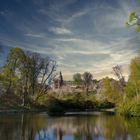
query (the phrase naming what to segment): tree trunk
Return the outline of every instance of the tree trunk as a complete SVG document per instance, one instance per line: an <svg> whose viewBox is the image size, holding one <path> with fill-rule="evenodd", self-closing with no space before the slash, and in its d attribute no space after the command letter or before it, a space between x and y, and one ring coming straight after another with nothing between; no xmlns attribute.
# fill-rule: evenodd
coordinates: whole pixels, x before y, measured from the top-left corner
<svg viewBox="0 0 140 140"><path fill-rule="evenodd" d="M7 95L8 94L10 93L10 89L12 84L11 79L8 86L8 87L6 91Z"/></svg>

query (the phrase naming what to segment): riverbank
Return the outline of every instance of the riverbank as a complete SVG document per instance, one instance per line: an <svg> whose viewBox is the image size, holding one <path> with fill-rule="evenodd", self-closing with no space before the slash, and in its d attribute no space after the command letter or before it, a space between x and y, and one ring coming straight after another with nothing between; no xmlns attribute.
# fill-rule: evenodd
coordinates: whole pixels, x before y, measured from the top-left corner
<svg viewBox="0 0 140 140"><path fill-rule="evenodd" d="M3 104L1 101L0 108L0 113L16 113L40 112L46 112L50 115L63 115L68 112L96 112L94 111L100 112L104 112L111 111L108 109L115 107L113 103L106 101L108 100L101 101L103 102L99 102L91 97L93 97L93 95L87 96L81 93L78 93L71 96L68 96L64 98L57 98L53 96L47 96L47 98L42 101L39 101L37 104L33 103L27 104L24 108L23 106L16 103L13 104L8 102L8 103L3 101Z"/></svg>
<svg viewBox="0 0 140 140"><path fill-rule="evenodd" d="M1 105L0 108L0 114L9 113L28 113L32 112L30 113L37 112L46 112L46 109L44 108L41 109L37 108L29 108L21 106L13 106Z"/></svg>
<svg viewBox="0 0 140 140"><path fill-rule="evenodd" d="M15 109L8 109L4 110L0 110L0 114L7 113L7 114L10 113L30 113L41 112L45 112L46 110L32 109L17 109L19 110Z"/></svg>
<svg viewBox="0 0 140 140"><path fill-rule="evenodd" d="M101 113L115 114L115 109L113 108L109 109L105 109L99 110L94 111L96 110L82 110L84 111L80 110L75 110L67 111L62 115L67 116L72 116L87 115L99 115ZM12 114L27 113L42 113L46 112L44 113L48 114L47 111L47 109L25 109L21 108L23 109L10 109L0 110L0 114Z"/></svg>

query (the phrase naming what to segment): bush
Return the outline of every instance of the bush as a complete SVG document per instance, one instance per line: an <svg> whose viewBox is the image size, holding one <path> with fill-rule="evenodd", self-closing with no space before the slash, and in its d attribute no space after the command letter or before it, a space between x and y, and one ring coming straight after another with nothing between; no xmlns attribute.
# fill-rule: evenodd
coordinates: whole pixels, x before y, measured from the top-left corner
<svg viewBox="0 0 140 140"><path fill-rule="evenodd" d="M96 101L95 96L87 96L83 94L85 93L74 93L74 94L70 96L66 96L63 98L56 98L53 96L48 95L50 96L48 96L45 102L46 102L45 104L47 108L48 114L52 116L53 115L64 115L65 111L82 111L91 110L93 111L107 108L111 108L114 107L114 104L106 100L103 101L99 103Z"/></svg>
<svg viewBox="0 0 140 140"><path fill-rule="evenodd" d="M105 100L99 103L99 108L102 109L111 108L115 107L115 104L111 102L107 101L109 100Z"/></svg>
<svg viewBox="0 0 140 140"><path fill-rule="evenodd" d="M52 97L50 96L47 101L47 111L48 115L53 116L57 116L64 115L65 111L64 107L62 105L61 101L57 99L54 97Z"/></svg>
<svg viewBox="0 0 140 140"><path fill-rule="evenodd" d="M71 111L83 111L88 109L93 110L97 110L98 104L96 100L91 98L88 98L90 97L83 94L85 93L74 93L72 96L68 97L66 97L63 99L62 100L63 105L66 110Z"/></svg>

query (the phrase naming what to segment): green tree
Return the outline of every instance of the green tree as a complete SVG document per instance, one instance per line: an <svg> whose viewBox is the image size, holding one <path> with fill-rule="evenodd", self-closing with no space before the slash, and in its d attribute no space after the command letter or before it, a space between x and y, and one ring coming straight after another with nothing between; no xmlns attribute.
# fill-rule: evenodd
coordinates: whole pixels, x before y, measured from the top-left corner
<svg viewBox="0 0 140 140"><path fill-rule="evenodd" d="M101 94L103 94L103 99L105 99L109 101L110 102L118 104L121 100L122 96L120 87L119 82L111 78L107 77L103 79L103 83L102 87Z"/></svg>
<svg viewBox="0 0 140 140"><path fill-rule="evenodd" d="M82 77L80 73L77 73L73 75L73 79L75 83L75 84L80 85L82 84Z"/></svg>
<svg viewBox="0 0 140 140"><path fill-rule="evenodd" d="M135 58L131 60L130 69L130 75L128 81L128 85L127 83L126 89L127 95L132 97L140 95L140 58L138 57Z"/></svg>
<svg viewBox="0 0 140 140"><path fill-rule="evenodd" d="M2 79L2 83L5 89L6 93L11 93L11 92L18 95L22 98L23 102L23 106L25 106L30 100L31 96L36 96L36 98L38 98L47 92L50 87L50 85L54 78L56 69L56 61L49 58L50 57L45 58L41 57L38 53L26 52L19 48L12 48L9 53L8 58L7 56L7 61L4 67L2 68L1 73L0 79Z"/></svg>
<svg viewBox="0 0 140 140"><path fill-rule="evenodd" d="M2 76L4 81L3 83L6 89L6 93L10 93L11 91L12 86L16 84L16 82L18 79L19 78L17 74L18 72L17 67L19 67L20 63L20 59L22 55L23 57L24 53L22 50L23 49L18 48L14 48L10 50L7 60L6 64L2 69Z"/></svg>

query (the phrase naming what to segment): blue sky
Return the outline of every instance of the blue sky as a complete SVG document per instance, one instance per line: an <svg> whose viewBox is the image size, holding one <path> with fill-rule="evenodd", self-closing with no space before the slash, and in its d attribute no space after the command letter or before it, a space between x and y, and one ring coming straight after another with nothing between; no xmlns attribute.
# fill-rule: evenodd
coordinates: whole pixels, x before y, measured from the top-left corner
<svg viewBox="0 0 140 140"><path fill-rule="evenodd" d="M28 50L37 52L47 56L55 57L58 62L58 70L61 70L63 74L65 79L71 79L73 74L78 72L82 73L85 71L89 71L93 74L95 78L101 78L107 76L113 76L111 71L114 65L122 65L125 77L128 75L128 64L130 63L130 59L136 55L136 51L140 45L140 35L132 30L125 27L125 23L129 12L140 8L140 1L136 0L0 0L0 46L2 46L5 52L2 54L0 62L2 63L5 56L9 48L14 47L19 47Z"/></svg>

